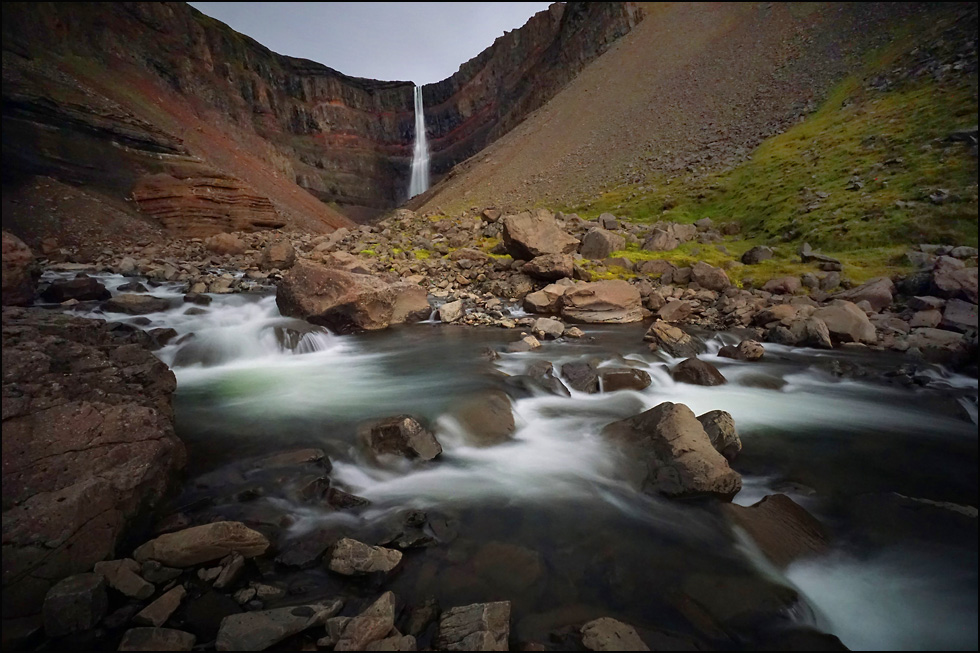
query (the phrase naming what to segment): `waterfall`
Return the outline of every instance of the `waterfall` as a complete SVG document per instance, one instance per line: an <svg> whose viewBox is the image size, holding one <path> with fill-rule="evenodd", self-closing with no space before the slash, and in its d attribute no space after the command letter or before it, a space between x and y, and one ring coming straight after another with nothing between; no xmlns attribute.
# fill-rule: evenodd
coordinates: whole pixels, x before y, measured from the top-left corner
<svg viewBox="0 0 980 653"><path fill-rule="evenodd" d="M429 154L426 137L422 90L421 86L415 86L414 93L415 123L415 141L411 173L409 193L410 198L425 192L429 186Z"/></svg>

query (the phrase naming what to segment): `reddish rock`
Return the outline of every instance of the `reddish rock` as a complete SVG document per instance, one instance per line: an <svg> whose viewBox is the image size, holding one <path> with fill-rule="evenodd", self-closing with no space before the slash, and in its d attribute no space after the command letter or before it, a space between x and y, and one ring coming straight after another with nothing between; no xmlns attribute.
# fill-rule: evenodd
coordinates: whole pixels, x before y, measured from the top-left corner
<svg viewBox="0 0 980 653"><path fill-rule="evenodd" d="M763 285L762 290L776 294L793 294L799 291L802 286L800 278L792 276L787 276L774 279L768 281Z"/></svg>
<svg viewBox="0 0 980 653"><path fill-rule="evenodd" d="M281 240L269 244L263 249L260 261L260 267L265 270L276 269L285 270L290 268L295 264L296 258L295 250L291 242L287 240Z"/></svg>
<svg viewBox="0 0 980 653"><path fill-rule="evenodd" d="M34 300L38 272L35 267L34 255L25 243L9 232L3 230L2 235L2 306L23 306L31 304Z"/></svg>
<svg viewBox="0 0 980 653"><path fill-rule="evenodd" d="M220 255L243 255L247 248L243 240L233 234L229 233L219 233L209 237L205 241L205 246L211 251Z"/></svg>

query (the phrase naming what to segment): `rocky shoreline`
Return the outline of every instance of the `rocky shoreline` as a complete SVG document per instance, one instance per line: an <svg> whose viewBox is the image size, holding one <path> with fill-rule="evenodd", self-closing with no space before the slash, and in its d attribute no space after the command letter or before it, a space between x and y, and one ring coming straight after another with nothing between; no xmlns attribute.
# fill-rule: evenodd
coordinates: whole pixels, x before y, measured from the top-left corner
<svg viewBox="0 0 980 653"><path fill-rule="evenodd" d="M173 434L170 396L176 385L168 368L149 353L174 337L172 330L139 328L72 317L63 311L96 308L138 316L166 309L172 301L153 296L154 283L183 283L188 310L206 310L211 295L276 288L280 312L346 333L426 320L519 330L507 352L536 350L550 339L583 337L576 324L641 323L636 336L680 361L669 372L676 381L706 386L727 382L717 368L698 357L704 346L690 328L740 330L744 338L718 355L744 361L760 360L767 342L793 346L894 350L944 362L976 375L977 251L969 248L922 246L910 253L922 271L905 279L876 279L855 287L842 278L839 262L803 246L799 255L815 272L768 281L759 288L737 287L723 269L701 262L685 268L660 260L637 264L610 256L630 243L649 250L668 251L687 239L714 246L733 228L725 224L631 226L606 213L594 223L542 210L509 217L489 208L472 217L434 220L402 210L381 224L320 236L262 231L106 250L92 261L73 262L65 251L38 263L24 245L4 232L4 645L56 647L67 639L127 650L260 650L276 644L339 650L509 650L547 650L556 646L601 650L648 650L634 628L608 617L589 621L549 642L511 642L509 601L454 606L402 605L391 591L382 591L408 550L451 542L453 528L438 515L406 510L391 524L391 532L368 543L319 531L281 549L274 528L228 520L199 524L178 511L149 527L146 521L183 464L183 447ZM665 402L639 415L607 425L602 436L622 451L628 478L635 489L663 497L719 498L727 518L749 532L766 556L778 567L827 547L826 531L807 511L784 495L770 495L750 509L727 503L741 488L741 477L728 466L742 448L733 419L722 410L696 416L686 405ZM242 463L241 501L263 494L263 484L290 488L299 501L333 510L358 511L369 502L330 484L331 461L322 450L303 449ZM587 363L532 365L518 381L558 394L641 389L651 382L639 369L602 367ZM400 415L365 427L359 441L372 455L436 460L443 447L414 416ZM506 440L514 429L509 398L490 393L459 409L461 418L480 425L489 445ZM273 581L275 567L323 568L342 580L344 591L325 598ZM832 635L788 626L756 636L768 645L842 647ZM47 282L36 297L62 312L6 306L32 304L40 268L78 276ZM112 272L135 278L113 297L91 273ZM706 613L706 643L742 627ZM44 453L25 445L42 432L53 434ZM666 630L655 637L701 647ZM767 253L758 247L742 258L748 266ZM630 271L626 279L602 278L609 269ZM71 473L45 474L62 460ZM82 414L91 416L91 428L76 428Z"/></svg>

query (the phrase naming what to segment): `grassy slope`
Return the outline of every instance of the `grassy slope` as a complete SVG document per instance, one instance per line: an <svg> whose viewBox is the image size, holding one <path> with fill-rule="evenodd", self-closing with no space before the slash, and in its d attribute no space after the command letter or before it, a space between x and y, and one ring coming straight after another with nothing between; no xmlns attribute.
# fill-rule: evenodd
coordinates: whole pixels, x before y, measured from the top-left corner
<svg viewBox="0 0 980 653"><path fill-rule="evenodd" d="M901 37L896 45L870 59L864 70L842 81L813 115L787 131L764 141L749 160L733 169L698 178L648 178L645 183L619 186L586 203L564 208L590 218L606 211L639 223L663 220L689 223L704 217L741 223L743 239L724 243L730 257L710 245L689 244L671 252L644 252L633 249L618 253L631 259L666 258L683 265L697 259L719 264L737 257L751 246L764 243L777 248L776 260L729 272L737 279L751 276L758 280L813 269L794 264L792 256L803 241L841 258L847 275L854 281L906 271L905 251L909 245L925 242L977 245L977 160L965 145L946 140L951 132L977 124L976 74L939 82L922 78L899 83L884 91L873 90L865 81L891 68L910 45ZM937 189L949 191L949 199L939 205L928 198ZM864 184L857 190L848 189L854 179Z"/></svg>

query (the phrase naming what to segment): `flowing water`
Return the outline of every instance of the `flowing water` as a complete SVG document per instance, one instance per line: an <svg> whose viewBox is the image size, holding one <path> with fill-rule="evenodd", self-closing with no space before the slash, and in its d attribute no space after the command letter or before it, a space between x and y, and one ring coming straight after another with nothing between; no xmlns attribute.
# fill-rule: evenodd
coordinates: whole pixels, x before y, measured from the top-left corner
<svg viewBox="0 0 980 653"><path fill-rule="evenodd" d="M726 646L716 624L745 633L795 621L836 633L850 648L977 648L977 525L977 473L977 382L934 366L919 366L918 385L887 383L887 372L910 361L884 353L825 352L768 345L763 362L746 363L705 355L730 381L721 387L674 384L666 370L672 360L645 350L641 324L587 329L583 341L550 342L534 353L505 354L491 363L481 353L517 339L515 331L424 324L355 336L339 336L279 314L272 294L215 295L211 306L189 315L176 286L152 291L173 297L171 310L147 316L144 328L173 327L179 336L158 352L179 380L174 401L177 429L190 451L186 487L177 504L215 515L277 525L281 547L321 530L373 541L408 508L425 511L442 545L407 551L401 570L385 585L411 606L434 596L443 607L490 600L513 600L513 631L518 639L545 641L553 630L601 616L621 618L647 635L659 628ZM745 447L733 467L743 475L745 488L734 500L746 506L775 491L787 493L825 523L833 534L833 551L779 571L770 567L744 536L730 530L712 502L670 501L637 493L620 479L615 452L598 435L604 425L665 401L686 403L696 414L719 408L732 413ZM330 453L332 483L372 502L361 511L330 511L298 500L289 479L261 496L242 498L239 462L254 456L312 445ZM654 381L646 390L565 397L529 392L507 381L538 359L560 364L589 359L646 370ZM367 459L357 445L356 428L368 419L409 412L430 423L445 451L430 464ZM465 397L500 388L513 398L517 430L512 441L490 448L472 447L453 411ZM330 594L337 581L319 568L281 574L294 592ZM728 334L708 334L710 352L738 339ZM91 311L86 315L128 321L134 318ZM105 278L111 290L122 280Z"/></svg>
<svg viewBox="0 0 980 653"><path fill-rule="evenodd" d="M422 88L415 85L414 94L415 126L415 140L411 170L409 194L410 198L425 192L429 187L429 153L426 136Z"/></svg>

